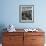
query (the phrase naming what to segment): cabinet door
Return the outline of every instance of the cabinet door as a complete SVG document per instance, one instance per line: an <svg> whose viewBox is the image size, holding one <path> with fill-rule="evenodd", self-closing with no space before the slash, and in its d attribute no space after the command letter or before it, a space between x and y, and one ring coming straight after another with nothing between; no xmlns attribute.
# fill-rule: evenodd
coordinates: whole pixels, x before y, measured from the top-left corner
<svg viewBox="0 0 46 46"><path fill-rule="evenodd" d="M32 36L30 35L26 35L29 33L25 33L24 36L24 46L32 46Z"/></svg>
<svg viewBox="0 0 46 46"><path fill-rule="evenodd" d="M23 35L6 35L8 36L4 36L3 39L3 46L23 46Z"/></svg>

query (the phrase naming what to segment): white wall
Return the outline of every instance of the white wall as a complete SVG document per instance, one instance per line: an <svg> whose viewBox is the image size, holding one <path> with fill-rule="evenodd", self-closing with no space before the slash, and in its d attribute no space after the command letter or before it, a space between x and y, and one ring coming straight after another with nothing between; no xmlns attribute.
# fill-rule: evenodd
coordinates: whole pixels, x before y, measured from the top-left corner
<svg viewBox="0 0 46 46"><path fill-rule="evenodd" d="M46 28L46 20L45 22L46 18L46 7L45 3L46 5L46 0L1 0L1 11L0 20L0 24L3 24L7 26L7 25L12 24L17 28L27 28L31 27L29 28L34 27L38 27L40 25L42 27ZM19 5L34 5L34 23L20 23L19 20Z"/></svg>

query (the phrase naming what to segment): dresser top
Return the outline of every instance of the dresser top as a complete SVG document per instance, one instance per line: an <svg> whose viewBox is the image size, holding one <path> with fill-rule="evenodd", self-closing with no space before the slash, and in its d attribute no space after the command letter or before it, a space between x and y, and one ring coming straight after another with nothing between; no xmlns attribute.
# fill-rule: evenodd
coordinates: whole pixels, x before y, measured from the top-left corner
<svg viewBox="0 0 46 46"><path fill-rule="evenodd" d="M23 29L16 29L16 32L27 32ZM38 32L44 32L40 30L41 31L32 31L34 32L30 31L27 31L31 33L32 32L32 33L35 32L35 33Z"/></svg>

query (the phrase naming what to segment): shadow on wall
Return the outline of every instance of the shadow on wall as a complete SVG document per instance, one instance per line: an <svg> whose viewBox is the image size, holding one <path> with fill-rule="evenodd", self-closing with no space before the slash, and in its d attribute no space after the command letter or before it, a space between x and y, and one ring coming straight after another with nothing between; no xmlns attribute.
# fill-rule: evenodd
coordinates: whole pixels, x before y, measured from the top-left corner
<svg viewBox="0 0 46 46"><path fill-rule="evenodd" d="M6 28L4 24L0 24L0 43L2 43L2 40L3 32L7 31L3 29Z"/></svg>

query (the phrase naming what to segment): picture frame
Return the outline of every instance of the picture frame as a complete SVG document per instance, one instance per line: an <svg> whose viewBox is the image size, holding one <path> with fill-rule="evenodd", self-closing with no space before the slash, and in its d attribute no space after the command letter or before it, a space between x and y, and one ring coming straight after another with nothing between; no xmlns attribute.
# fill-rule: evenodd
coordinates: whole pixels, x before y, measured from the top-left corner
<svg viewBox="0 0 46 46"><path fill-rule="evenodd" d="M30 23L34 22L34 5L19 5L19 22L25 23L29 23L32 22Z"/></svg>

